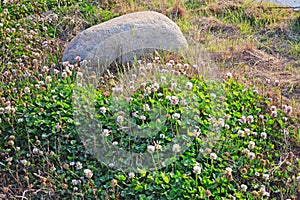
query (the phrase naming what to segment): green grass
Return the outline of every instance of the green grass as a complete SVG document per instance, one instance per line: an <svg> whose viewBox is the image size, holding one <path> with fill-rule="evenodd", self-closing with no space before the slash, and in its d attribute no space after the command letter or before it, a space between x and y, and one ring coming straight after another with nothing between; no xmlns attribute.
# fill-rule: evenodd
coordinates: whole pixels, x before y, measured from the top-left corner
<svg viewBox="0 0 300 200"><path fill-rule="evenodd" d="M244 1L237 3L233 1L212 1L204 4L199 1L183 1L178 4L174 1L101 1L46 1L21 1L17 4L0 2L0 39L0 75L0 197L4 199L26 198L31 199L206 199L296 199L300 194L300 153L299 114L297 101L299 88L297 67L299 67L299 12L270 8L271 4L261 4ZM117 78L105 76L101 79L106 85L95 91L93 85L78 84L81 76L88 79L88 73L81 74L77 67L84 68L80 63L63 67L61 57L66 44L79 32L91 26L129 12L148 9L161 12L172 18L182 30L190 43L190 48L180 56L160 54L160 62L147 60L148 64L138 66L122 73L116 74ZM146 164L138 165L121 160L129 155L113 156L110 142L115 142L116 147L137 154L141 153ZM186 16L172 16L171 9L179 5L186 9ZM202 74L191 70L195 63ZM173 150L174 144L179 144L180 152ZM159 72L156 66L169 71ZM143 72L142 67L154 67ZM136 133L143 133L148 137L141 137ZM103 152L99 155L95 155L96 150ZM279 87L274 83L279 79ZM157 150L151 151L154 145ZM110 165L115 160L115 166ZM244 124L244 117L248 118Z"/></svg>

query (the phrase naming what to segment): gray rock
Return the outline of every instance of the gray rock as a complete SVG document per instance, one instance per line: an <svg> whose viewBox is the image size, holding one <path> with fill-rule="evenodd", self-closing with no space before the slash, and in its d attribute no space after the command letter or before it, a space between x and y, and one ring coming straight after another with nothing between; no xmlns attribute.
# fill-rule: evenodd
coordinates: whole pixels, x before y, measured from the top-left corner
<svg viewBox="0 0 300 200"><path fill-rule="evenodd" d="M172 52L176 52L187 47L188 45L186 40L179 28L174 22L164 15L153 11L146 11L144 12L137 12L121 16L91 27L85 30L72 39L68 46L65 50L63 56L62 61L68 61L73 64L76 56L80 56L82 60L86 60L90 62L92 68L100 66L103 68L104 66L108 66L117 60L118 62L125 63L132 60L135 55L137 58L144 53L154 52L154 50L160 50Z"/></svg>

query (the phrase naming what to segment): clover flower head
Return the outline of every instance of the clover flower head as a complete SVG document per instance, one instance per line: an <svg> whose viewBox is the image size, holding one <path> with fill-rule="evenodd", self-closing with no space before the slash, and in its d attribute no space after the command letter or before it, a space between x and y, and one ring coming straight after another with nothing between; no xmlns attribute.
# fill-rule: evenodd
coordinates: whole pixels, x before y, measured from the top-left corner
<svg viewBox="0 0 300 200"><path fill-rule="evenodd" d="M228 79L231 78L232 78L232 73L230 72L228 72L227 71L226 76Z"/></svg>
<svg viewBox="0 0 300 200"><path fill-rule="evenodd" d="M85 169L84 172L85 176L90 179L91 177L92 179L93 173L90 169L89 169Z"/></svg>
<svg viewBox="0 0 300 200"><path fill-rule="evenodd" d="M263 132L261 134L261 138L266 139L267 137L267 133Z"/></svg>
<svg viewBox="0 0 300 200"><path fill-rule="evenodd" d="M128 175L130 179L134 178L135 177L135 173L134 172L130 172Z"/></svg>
<svg viewBox="0 0 300 200"><path fill-rule="evenodd" d="M238 120L242 123L246 123L247 122L247 118L244 116L243 116Z"/></svg>
<svg viewBox="0 0 300 200"><path fill-rule="evenodd" d="M248 186L244 184L240 184L242 185L240 186L242 191L245 192L247 191Z"/></svg>
<svg viewBox="0 0 300 200"><path fill-rule="evenodd" d="M155 150L155 146L151 145L150 145L148 146L147 147L147 151L152 154L152 152L153 154Z"/></svg>
<svg viewBox="0 0 300 200"><path fill-rule="evenodd" d="M80 162L76 162L76 165L75 166L77 170L78 170L82 169L82 164Z"/></svg>
<svg viewBox="0 0 300 200"><path fill-rule="evenodd" d="M210 153L210 159L214 160L218 158L217 154L213 153Z"/></svg>
<svg viewBox="0 0 300 200"><path fill-rule="evenodd" d="M150 106L148 104L144 104L143 106L143 110L146 111L150 111Z"/></svg>
<svg viewBox="0 0 300 200"><path fill-rule="evenodd" d="M186 88L187 90L191 90L193 86L194 85L190 82L187 82L186 84Z"/></svg>
<svg viewBox="0 0 300 200"><path fill-rule="evenodd" d="M198 174L202 173L201 172L201 167L199 165L195 165L193 168L193 173Z"/></svg>
<svg viewBox="0 0 300 200"><path fill-rule="evenodd" d="M109 137L110 131L108 129L104 129L103 131L103 135L107 137L108 135Z"/></svg>
<svg viewBox="0 0 300 200"><path fill-rule="evenodd" d="M248 155L248 157L250 160L254 160L255 158L255 153L254 152L250 152Z"/></svg>
<svg viewBox="0 0 300 200"><path fill-rule="evenodd" d="M178 113L174 113L172 116L173 119L179 119L181 115Z"/></svg>
<svg viewBox="0 0 300 200"><path fill-rule="evenodd" d="M180 152L180 145L178 144L174 144L172 149L174 153L175 152L176 153Z"/></svg>
<svg viewBox="0 0 300 200"><path fill-rule="evenodd" d="M254 149L255 147L255 142L251 141L250 140L248 147L250 149Z"/></svg>

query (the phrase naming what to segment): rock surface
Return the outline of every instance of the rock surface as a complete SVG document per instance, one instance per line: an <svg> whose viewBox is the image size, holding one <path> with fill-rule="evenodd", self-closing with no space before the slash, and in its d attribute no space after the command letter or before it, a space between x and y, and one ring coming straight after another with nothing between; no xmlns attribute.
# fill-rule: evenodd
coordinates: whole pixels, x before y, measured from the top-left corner
<svg viewBox="0 0 300 200"><path fill-rule="evenodd" d="M134 56L138 57L145 53L154 52L154 50L160 50L172 52L176 52L187 47L188 45L186 40L179 28L174 22L164 15L153 11L146 11L144 12L137 12L121 16L89 28L85 30L72 39L68 46L65 50L63 56L62 61L74 62L76 56L80 56L82 60L86 60L90 62L92 68L100 66L103 68L104 66L108 66L117 60L122 63L131 62Z"/></svg>

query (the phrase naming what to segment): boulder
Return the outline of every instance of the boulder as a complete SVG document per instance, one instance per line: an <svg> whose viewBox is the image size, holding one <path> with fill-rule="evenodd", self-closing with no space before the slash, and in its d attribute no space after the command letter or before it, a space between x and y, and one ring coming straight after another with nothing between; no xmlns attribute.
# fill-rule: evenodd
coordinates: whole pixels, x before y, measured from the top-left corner
<svg viewBox="0 0 300 200"><path fill-rule="evenodd" d="M91 27L78 34L77 36L73 38L65 50L63 56L62 61L68 61L71 63L75 63L75 57L79 56L83 60L89 61L91 67L107 67L116 61L123 63L129 62L145 53L150 53L159 50L171 52L177 52L181 49L187 48L188 44L185 38L177 25L166 16L157 12L151 11L146 11L144 12L137 12L121 16Z"/></svg>

